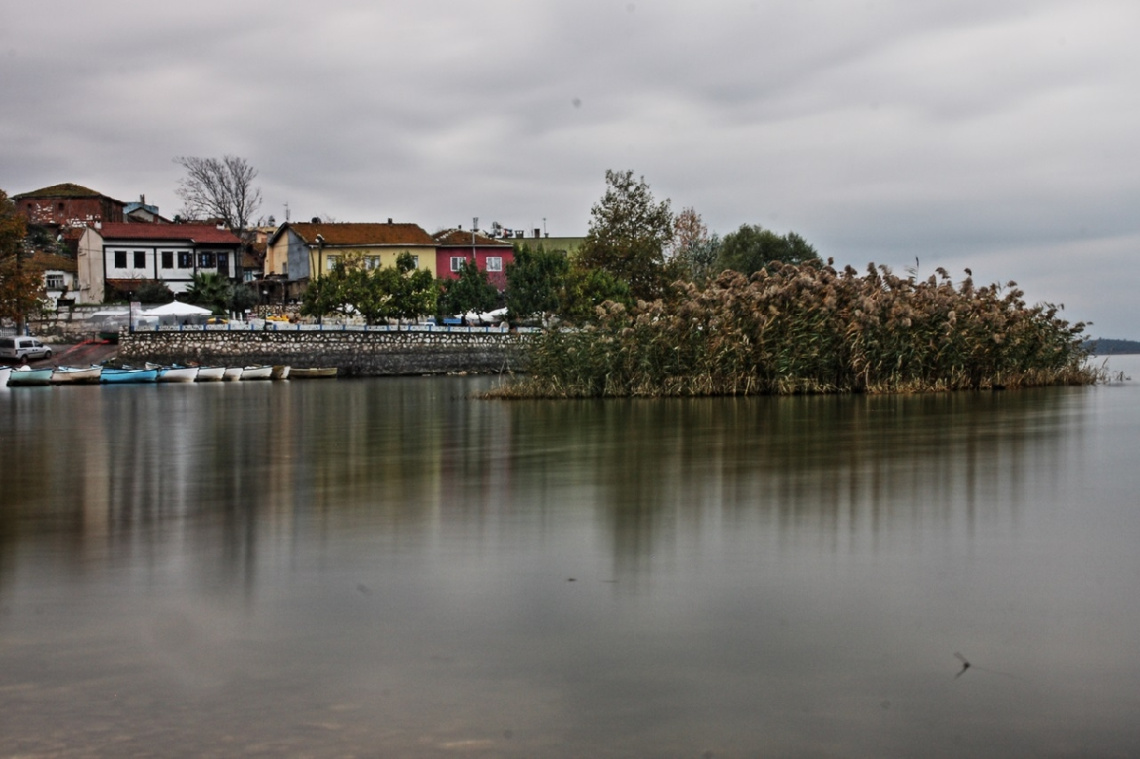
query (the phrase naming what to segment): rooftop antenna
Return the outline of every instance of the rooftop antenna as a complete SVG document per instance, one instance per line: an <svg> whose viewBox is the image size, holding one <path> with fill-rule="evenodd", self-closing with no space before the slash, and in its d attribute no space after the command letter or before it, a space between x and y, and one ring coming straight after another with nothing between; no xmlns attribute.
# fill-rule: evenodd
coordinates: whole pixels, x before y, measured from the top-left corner
<svg viewBox="0 0 1140 759"><path fill-rule="evenodd" d="M290 210L288 202L284 202L285 219L287 223L290 221Z"/></svg>

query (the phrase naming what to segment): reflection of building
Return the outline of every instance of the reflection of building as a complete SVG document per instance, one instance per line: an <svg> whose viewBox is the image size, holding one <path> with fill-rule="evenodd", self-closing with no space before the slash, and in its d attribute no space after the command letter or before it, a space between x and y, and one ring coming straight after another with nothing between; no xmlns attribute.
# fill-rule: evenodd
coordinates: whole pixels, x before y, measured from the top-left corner
<svg viewBox="0 0 1140 759"><path fill-rule="evenodd" d="M87 229L80 239L78 247L78 303L103 303L106 291L133 292L146 280L160 280L175 293L184 292L196 273L217 273L233 281L240 280L240 261L241 241L229 231L209 224L143 224L113 223Z"/></svg>

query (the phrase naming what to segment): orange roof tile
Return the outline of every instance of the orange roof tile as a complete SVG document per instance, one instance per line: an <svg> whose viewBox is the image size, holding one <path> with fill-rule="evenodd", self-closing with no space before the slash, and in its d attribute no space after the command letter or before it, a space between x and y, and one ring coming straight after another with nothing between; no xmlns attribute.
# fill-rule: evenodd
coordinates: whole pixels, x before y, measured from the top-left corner
<svg viewBox="0 0 1140 759"><path fill-rule="evenodd" d="M319 234L325 245L338 246L410 245L417 246L434 246L434 241L428 233L416 224L410 223L288 223L278 230L269 242L273 242L287 228L292 229L306 244L315 245Z"/></svg>

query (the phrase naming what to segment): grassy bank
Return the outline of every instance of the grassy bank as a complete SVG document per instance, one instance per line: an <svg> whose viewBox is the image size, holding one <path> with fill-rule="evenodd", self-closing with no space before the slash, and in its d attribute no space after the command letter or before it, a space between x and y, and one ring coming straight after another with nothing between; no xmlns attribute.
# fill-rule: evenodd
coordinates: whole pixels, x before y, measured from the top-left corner
<svg viewBox="0 0 1140 759"><path fill-rule="evenodd" d="M703 290L691 284L678 285L674 298L625 308L611 303L599 308L595 322L578 330L553 330L536 339L528 354L529 373L491 392L492 397L550 397L693 396L809 393L906 392L1094 383L1098 373L1084 366L1083 323L1070 324L1058 316L1058 307L1048 304L1028 306L1015 283L976 287L969 278L955 285L943 269L926 280L895 276L885 267L870 266L862 276L850 266L839 272L829 266L786 266L748 276L728 271Z"/></svg>

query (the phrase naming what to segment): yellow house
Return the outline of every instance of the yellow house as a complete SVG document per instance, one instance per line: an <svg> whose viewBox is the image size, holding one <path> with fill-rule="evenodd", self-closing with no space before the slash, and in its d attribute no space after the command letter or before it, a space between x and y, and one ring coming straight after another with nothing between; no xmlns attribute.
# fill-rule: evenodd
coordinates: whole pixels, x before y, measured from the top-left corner
<svg viewBox="0 0 1140 759"><path fill-rule="evenodd" d="M265 264L265 276L279 275L289 281L315 280L338 264L356 261L369 268L394 267L399 255L406 252L416 258L418 269L426 269L436 276L436 249L434 239L418 225L409 223L393 223L390 218L387 223L287 223L278 228L268 240Z"/></svg>

